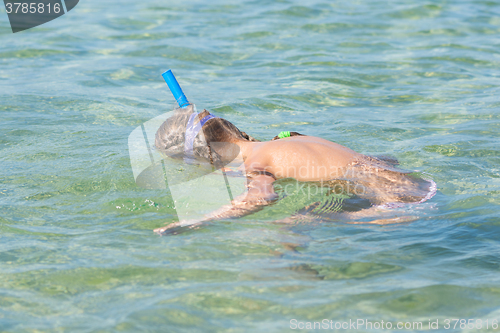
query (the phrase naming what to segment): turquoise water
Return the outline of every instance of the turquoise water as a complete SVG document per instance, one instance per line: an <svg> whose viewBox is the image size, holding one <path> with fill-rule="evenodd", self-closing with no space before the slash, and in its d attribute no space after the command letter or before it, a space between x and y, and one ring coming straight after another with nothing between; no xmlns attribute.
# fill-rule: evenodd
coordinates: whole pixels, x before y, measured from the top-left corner
<svg viewBox="0 0 500 333"><path fill-rule="evenodd" d="M439 319L442 332L445 318L500 319L500 223L499 122L500 98L500 3L496 1L355 1L339 3L320 1L187 2L183 1L84 1L59 20L12 35L4 8L0 12L0 332L71 332L146 331L199 332L288 331L291 318L302 322L323 320L424 321ZM173 68L188 97L200 107L212 110L259 139L270 139L282 130L292 130L329 139L366 154L391 154L399 159L403 168L428 172L438 184L438 194L418 212L419 219L411 223L384 226L354 225L324 221L287 226L271 223L307 203L299 196L291 207L275 206L236 222L223 221L204 228L170 237L159 237L151 231L177 219L169 191L145 190L135 186L128 153L127 137L137 126L171 109L174 101L160 75L167 68Z"/></svg>

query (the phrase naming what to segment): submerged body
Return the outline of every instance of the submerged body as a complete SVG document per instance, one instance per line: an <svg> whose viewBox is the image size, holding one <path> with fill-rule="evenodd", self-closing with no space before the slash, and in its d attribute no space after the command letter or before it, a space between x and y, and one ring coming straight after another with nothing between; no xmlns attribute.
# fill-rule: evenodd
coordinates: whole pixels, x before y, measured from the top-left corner
<svg viewBox="0 0 500 333"><path fill-rule="evenodd" d="M198 145L193 137L187 145L179 140L182 135L182 130L177 130L178 125L167 120L156 133L156 147L166 152L171 147L190 147L189 153L207 158L218 168L222 168L224 163L234 159L234 146L240 152L244 162L245 173L248 179L247 191L233 200L231 204L223 207L209 214L201 221L191 222L187 224L177 223L155 230L160 233L181 226L195 226L205 221L240 217L256 211L278 199L273 184L278 179L291 178L303 182L315 182L332 189L333 193L346 195L351 198L357 198L365 201L364 209L354 213L350 212L350 217L357 218L367 216L382 208L393 208L409 203L419 203L427 200L435 194L436 186L433 181L417 177L396 167L398 163L395 159L373 157L361 154L339 144L321 138L296 134L292 136L265 142L260 142L240 131L232 124L220 118L204 121L210 114L206 110L198 116L203 127L204 138L197 137ZM182 114L175 121L179 123L189 123ZM189 125L184 125L184 131L189 133Z"/></svg>
<svg viewBox="0 0 500 333"><path fill-rule="evenodd" d="M348 194L357 196L369 200L371 204L379 206L386 204L421 202L433 192L435 185L432 181L412 176L409 172L396 168L397 161L393 159L382 159L364 155L336 143L321 138L310 136L294 136L275 141L265 142L236 142L242 150L246 170L250 172L255 171L266 171L272 175L260 175L262 185L268 184L276 179L291 178L304 182L319 182L325 186L329 186ZM270 193L271 189L267 187L265 194ZM263 185L258 188L263 189Z"/></svg>

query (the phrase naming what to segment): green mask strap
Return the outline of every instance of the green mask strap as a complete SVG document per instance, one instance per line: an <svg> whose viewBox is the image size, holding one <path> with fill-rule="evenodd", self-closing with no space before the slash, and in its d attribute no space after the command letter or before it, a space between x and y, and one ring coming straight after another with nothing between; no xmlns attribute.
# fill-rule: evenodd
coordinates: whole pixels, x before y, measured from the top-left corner
<svg viewBox="0 0 500 333"><path fill-rule="evenodd" d="M290 137L290 131L283 131L279 133L278 137L281 139L288 137Z"/></svg>

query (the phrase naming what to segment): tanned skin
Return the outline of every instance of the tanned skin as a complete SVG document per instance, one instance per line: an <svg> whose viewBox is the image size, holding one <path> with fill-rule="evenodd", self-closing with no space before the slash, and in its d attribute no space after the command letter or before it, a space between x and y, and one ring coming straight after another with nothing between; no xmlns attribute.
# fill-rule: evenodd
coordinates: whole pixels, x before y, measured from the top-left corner
<svg viewBox="0 0 500 333"><path fill-rule="evenodd" d="M273 183L277 180L285 178L292 178L302 182L324 182L346 178L346 172L356 161L371 158L341 145L318 137L300 135L267 142L252 142L245 140L235 140L231 143L238 145L243 157L246 174L254 174L248 180L248 191L233 200L232 204L225 206L210 214L206 215L204 219L193 223L185 224L178 222L155 230L158 234L175 233L181 227L195 228L206 221L235 218L252 213L273 202L278 198L274 190ZM398 196L402 185L416 189L416 183L401 172L394 171L394 188L398 187ZM376 195L378 202L389 201L395 197L388 195L385 199L383 190L369 192L373 199ZM350 217L363 217L373 213L373 209L366 209L362 212L351 214ZM383 186L387 187L392 185L385 177ZM217 152L221 157L226 153L221 147ZM377 220L372 223L386 223L388 220ZM374 172L378 170L376 165L370 169ZM370 182L365 180L364 185Z"/></svg>

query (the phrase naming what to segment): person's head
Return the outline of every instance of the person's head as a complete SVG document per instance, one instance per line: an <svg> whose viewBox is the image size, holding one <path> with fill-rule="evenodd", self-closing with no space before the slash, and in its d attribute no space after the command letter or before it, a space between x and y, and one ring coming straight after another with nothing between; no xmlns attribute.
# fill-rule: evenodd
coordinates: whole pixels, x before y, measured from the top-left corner
<svg viewBox="0 0 500 333"><path fill-rule="evenodd" d="M240 141L258 141L242 132L234 125L225 119L216 117L213 118L207 117L211 114L205 110L199 114L194 114L193 106L191 105L185 108L175 110L174 115L167 119L160 127L156 133L155 140L155 145L157 149L169 155L186 154L190 154L208 159L213 163L229 161L235 158L239 152L239 148L236 144ZM200 122L205 120L200 131L198 131ZM192 132L192 136L188 135Z"/></svg>

